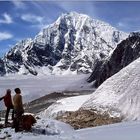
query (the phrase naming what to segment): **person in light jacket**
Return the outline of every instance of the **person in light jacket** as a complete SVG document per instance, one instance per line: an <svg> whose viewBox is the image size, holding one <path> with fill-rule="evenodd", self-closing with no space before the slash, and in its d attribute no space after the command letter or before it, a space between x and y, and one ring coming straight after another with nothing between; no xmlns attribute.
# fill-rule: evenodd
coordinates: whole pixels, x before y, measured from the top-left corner
<svg viewBox="0 0 140 140"><path fill-rule="evenodd" d="M21 91L19 88L16 88L15 91L16 94L14 95L13 100L14 108L14 112L15 116L14 121L15 132L18 132L19 130L19 124L21 119L24 112L22 100Z"/></svg>

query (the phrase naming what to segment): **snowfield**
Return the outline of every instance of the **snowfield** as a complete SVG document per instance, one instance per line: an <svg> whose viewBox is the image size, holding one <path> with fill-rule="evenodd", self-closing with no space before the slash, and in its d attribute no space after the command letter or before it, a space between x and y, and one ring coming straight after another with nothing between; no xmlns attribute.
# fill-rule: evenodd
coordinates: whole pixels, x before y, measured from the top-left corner
<svg viewBox="0 0 140 140"><path fill-rule="evenodd" d="M8 88L12 89L12 95L14 95L14 89L17 87L21 88L22 93L23 97L23 101L24 103L38 98L50 93L54 92L71 91L76 91L79 93L80 91L89 90L93 90L93 87L92 89L91 84L87 83L86 80L87 79L89 75L50 75L35 76L29 75L28 76L24 75L10 75L12 76L8 76L0 77L0 96L6 95L5 94L5 92ZM0 109L4 109L2 103L3 105L3 101L0 101L1 105Z"/></svg>
<svg viewBox="0 0 140 140"><path fill-rule="evenodd" d="M101 113L105 112L109 112L110 116L117 117L123 117L124 120L140 120L140 73L139 69L140 63L140 58L133 62L116 74L108 79L91 95L85 95L77 97L73 97L60 100L58 100L55 104L51 105L48 109L40 114L41 115L54 118L58 116L67 111L75 111L79 109L81 107L84 109L95 109L101 112Z"/></svg>
<svg viewBox="0 0 140 140"><path fill-rule="evenodd" d="M77 131L72 128L68 125L64 123L52 120L44 119L43 118L40 120L38 120L37 124L34 125L32 132L22 132L16 133L15 134L14 129L9 128L5 129L2 129L0 133L0 139L13 140L30 140L28 139L36 140L40 139L41 140L94 140L92 139L99 140L139 140L140 138L139 132L140 128L140 122L138 121L126 123L121 123L110 125L102 126L93 128L89 128L78 130ZM11 135L11 137L6 137L9 135Z"/></svg>
<svg viewBox="0 0 140 140"><path fill-rule="evenodd" d="M89 99L91 95L83 95L79 96L66 98L56 101L57 102L53 104L44 111L40 112L39 115L39 116L43 117L54 118L58 116L63 114L64 112L69 111L76 111L81 107L83 103Z"/></svg>
<svg viewBox="0 0 140 140"><path fill-rule="evenodd" d="M46 110L45 111L40 113L40 115L47 117L54 118L58 116L67 111L76 111L81 107L84 109L95 109L101 112L101 113L105 112L109 112L110 116L117 117L123 117L124 120L140 120L140 73L139 69L140 63L140 58L139 58L116 74L108 79L91 95L85 95L76 97L66 98L58 101L52 105Z"/></svg>
<svg viewBox="0 0 140 140"><path fill-rule="evenodd" d="M112 115L120 115L124 117L124 119L129 120L140 120L140 58L133 62L116 74L108 79L92 94L90 99L86 101L82 107L86 109L95 108L102 111L107 111Z"/></svg>

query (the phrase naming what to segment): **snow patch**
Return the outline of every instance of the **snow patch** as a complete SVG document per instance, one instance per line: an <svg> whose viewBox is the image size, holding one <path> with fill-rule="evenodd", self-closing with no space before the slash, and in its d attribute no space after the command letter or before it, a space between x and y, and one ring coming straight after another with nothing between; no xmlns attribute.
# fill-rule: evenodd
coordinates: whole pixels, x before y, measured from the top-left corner
<svg viewBox="0 0 140 140"><path fill-rule="evenodd" d="M43 117L54 118L58 116L63 114L64 112L69 111L77 111L81 106L84 102L90 98L90 95L81 95L83 96L72 97L66 98L59 100L55 103L52 105L47 109L46 110L39 113L39 116Z"/></svg>

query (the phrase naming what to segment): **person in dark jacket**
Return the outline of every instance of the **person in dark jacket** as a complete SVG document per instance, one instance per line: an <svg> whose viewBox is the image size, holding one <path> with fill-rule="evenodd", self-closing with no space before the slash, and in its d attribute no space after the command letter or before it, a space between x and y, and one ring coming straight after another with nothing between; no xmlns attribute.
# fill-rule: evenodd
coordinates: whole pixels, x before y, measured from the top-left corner
<svg viewBox="0 0 140 140"><path fill-rule="evenodd" d="M10 110L13 109L12 114L12 121L14 118L14 107L12 101L11 94L11 90L9 89L7 89L5 96L1 97L0 100L0 101L3 100L4 100L4 103L7 108L5 118L5 125L9 124L8 123L8 118Z"/></svg>
<svg viewBox="0 0 140 140"><path fill-rule="evenodd" d="M22 100L21 91L18 87L17 89L16 87L15 92L16 93L13 98L14 110L15 115L14 122L15 132L18 132L19 131L19 127L20 121L24 112Z"/></svg>

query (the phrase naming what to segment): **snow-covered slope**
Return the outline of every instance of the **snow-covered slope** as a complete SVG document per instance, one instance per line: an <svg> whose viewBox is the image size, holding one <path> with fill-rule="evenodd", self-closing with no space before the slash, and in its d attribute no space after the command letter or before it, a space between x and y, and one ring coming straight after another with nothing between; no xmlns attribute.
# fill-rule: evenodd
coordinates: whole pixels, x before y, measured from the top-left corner
<svg viewBox="0 0 140 140"><path fill-rule="evenodd" d="M94 19L93 19L86 15L73 12L71 12L66 14L62 14L57 20L57 21L52 24L47 26L43 29L36 35L34 39L27 39L22 41L18 43L5 55L3 60L5 64L5 73L15 73L26 74L30 73L36 75L41 72L42 73L49 74L47 73L56 74L79 73L88 73L92 72L92 68L94 67L94 63L98 60L106 58L109 54L116 46L116 44L127 37L127 34L118 30L107 23Z"/></svg>
<svg viewBox="0 0 140 140"><path fill-rule="evenodd" d="M76 111L80 108L82 104L90 98L90 95L83 95L79 96L66 98L59 100L55 103L53 104L45 110L39 113L40 116L43 117L52 118L56 118L58 116L63 114L64 112L69 111Z"/></svg>
<svg viewBox="0 0 140 140"><path fill-rule="evenodd" d="M139 140L140 138L139 134L140 126L140 122L139 122L120 123L111 125L96 127L92 128L88 128L75 131L68 125L61 122L41 118L41 120L38 120L37 124L33 127L33 132L28 132L30 133L24 132L16 133L15 134L14 129L9 128L1 130L0 135L0 139L11 140L30 140L28 139L35 140L39 140L37 139L44 140L94 140L92 139L99 140ZM44 132L43 133L43 134L40 133Z"/></svg>
<svg viewBox="0 0 140 140"><path fill-rule="evenodd" d="M76 135L79 139L80 140L94 140L92 139L99 140L130 140L134 139L135 140L139 140L140 136L139 135L140 122L130 122L128 123L122 123L110 125L98 127L93 128L89 128L80 130L76 133Z"/></svg>
<svg viewBox="0 0 140 140"><path fill-rule="evenodd" d="M116 74L108 79L92 94L91 98L84 103L82 107L86 109L95 108L96 108L102 112L107 111L112 115L120 115L124 117L124 119L131 120L140 120L140 75L140 58L139 58L133 62Z"/></svg>
<svg viewBox="0 0 140 140"><path fill-rule="evenodd" d="M116 73L129 64L133 61L140 57L140 33L138 32L133 32L131 33L130 33L129 37L124 40L120 43L118 44L116 48L109 57L105 60L97 61L94 68L92 73L88 80L90 82L94 81L94 86L98 87L101 84L108 78L112 76L112 75Z"/></svg>

